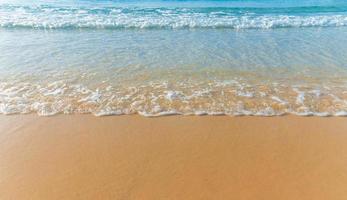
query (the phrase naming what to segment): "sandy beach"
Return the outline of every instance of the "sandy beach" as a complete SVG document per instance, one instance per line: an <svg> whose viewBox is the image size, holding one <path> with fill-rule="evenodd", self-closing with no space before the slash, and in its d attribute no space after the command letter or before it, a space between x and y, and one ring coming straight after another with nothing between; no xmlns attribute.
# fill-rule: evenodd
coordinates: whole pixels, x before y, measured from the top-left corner
<svg viewBox="0 0 347 200"><path fill-rule="evenodd" d="M115 0L0 0L0 200L347 200L347 0Z"/></svg>
<svg viewBox="0 0 347 200"><path fill-rule="evenodd" d="M176 116L153 118L147 118L135 115L128 116L96 117L89 115L61 115L50 117L39 117L35 115L0 116L0 199L173 199L297 199L334 200L347 198L347 119L336 117L304 117L292 116L272 117L184 116Z"/></svg>

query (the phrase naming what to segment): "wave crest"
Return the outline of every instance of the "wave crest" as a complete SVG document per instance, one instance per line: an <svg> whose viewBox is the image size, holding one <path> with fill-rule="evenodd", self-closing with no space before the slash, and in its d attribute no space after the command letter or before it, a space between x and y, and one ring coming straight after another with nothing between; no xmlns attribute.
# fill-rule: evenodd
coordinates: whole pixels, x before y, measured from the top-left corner
<svg viewBox="0 0 347 200"><path fill-rule="evenodd" d="M339 14L323 13L296 14L286 13L265 13L254 10L222 9L211 9L207 8L203 9L183 8L93 8L65 8L42 6L35 7L15 6L8 6L0 6L0 27L5 28L23 28L46 29L178 29L201 28L247 29L262 29L279 28L302 27L330 27L347 26L347 16L343 11Z"/></svg>

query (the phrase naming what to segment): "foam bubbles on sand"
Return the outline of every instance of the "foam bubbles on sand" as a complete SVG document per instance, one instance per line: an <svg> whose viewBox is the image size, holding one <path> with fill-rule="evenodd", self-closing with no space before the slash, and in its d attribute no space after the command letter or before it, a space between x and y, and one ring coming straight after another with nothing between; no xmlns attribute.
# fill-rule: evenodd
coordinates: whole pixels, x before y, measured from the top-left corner
<svg viewBox="0 0 347 200"><path fill-rule="evenodd" d="M48 116L60 113L70 114L77 113L91 113L97 116L132 114L139 114L145 116L158 116L178 114L187 115L245 115L268 116L282 115L287 113L305 116L347 116L347 102L344 95L345 88L338 87L322 88L317 89L317 86L293 86L273 84L251 85L240 80L231 80L227 81L191 82L175 82L160 81L137 85L111 85L105 84L94 88L79 84L73 84L62 81L57 81L50 84L46 84L19 82L14 83L0 82L0 113L5 114L36 113L43 116Z"/></svg>

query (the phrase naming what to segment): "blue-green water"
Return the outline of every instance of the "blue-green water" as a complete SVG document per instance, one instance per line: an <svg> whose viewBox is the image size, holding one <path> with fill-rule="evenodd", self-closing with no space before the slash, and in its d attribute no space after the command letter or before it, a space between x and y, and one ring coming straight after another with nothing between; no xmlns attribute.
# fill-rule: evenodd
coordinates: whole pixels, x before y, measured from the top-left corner
<svg viewBox="0 0 347 200"><path fill-rule="evenodd" d="M347 5L346 1L268 1L257 0L259 1L25 1L3 2L0 6L0 27L11 28L62 29L79 29L83 28L94 29L171 29L214 28L237 29L257 28L259 29L293 27L326 27L347 26Z"/></svg>
<svg viewBox="0 0 347 200"><path fill-rule="evenodd" d="M347 108L347 2L327 0L315 1L271 1L267 0L247 1L89 1L8 1L0 1L0 113L7 114L36 112L41 115L50 115L58 113L92 113L96 115L125 114L137 113L148 116L176 114L279 115L289 113L303 115L346 115Z"/></svg>

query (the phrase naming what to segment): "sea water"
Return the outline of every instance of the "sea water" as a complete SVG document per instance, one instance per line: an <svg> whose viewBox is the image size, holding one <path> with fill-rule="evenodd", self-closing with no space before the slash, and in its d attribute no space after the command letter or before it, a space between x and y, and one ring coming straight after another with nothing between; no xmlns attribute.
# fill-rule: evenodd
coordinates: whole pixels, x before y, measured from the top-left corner
<svg viewBox="0 0 347 200"><path fill-rule="evenodd" d="M105 115L132 114L136 113L147 116L155 116L173 114L200 115L254 115L269 116L287 114L328 116L332 115L339 116L347 115L347 1L335 0L302 1L294 0L244 0L187 1L183 0L117 1L94 1L90 0L76 1L45 1L5 0L0 2L0 114L36 113L42 115L53 115L59 113L91 113L98 116Z"/></svg>

